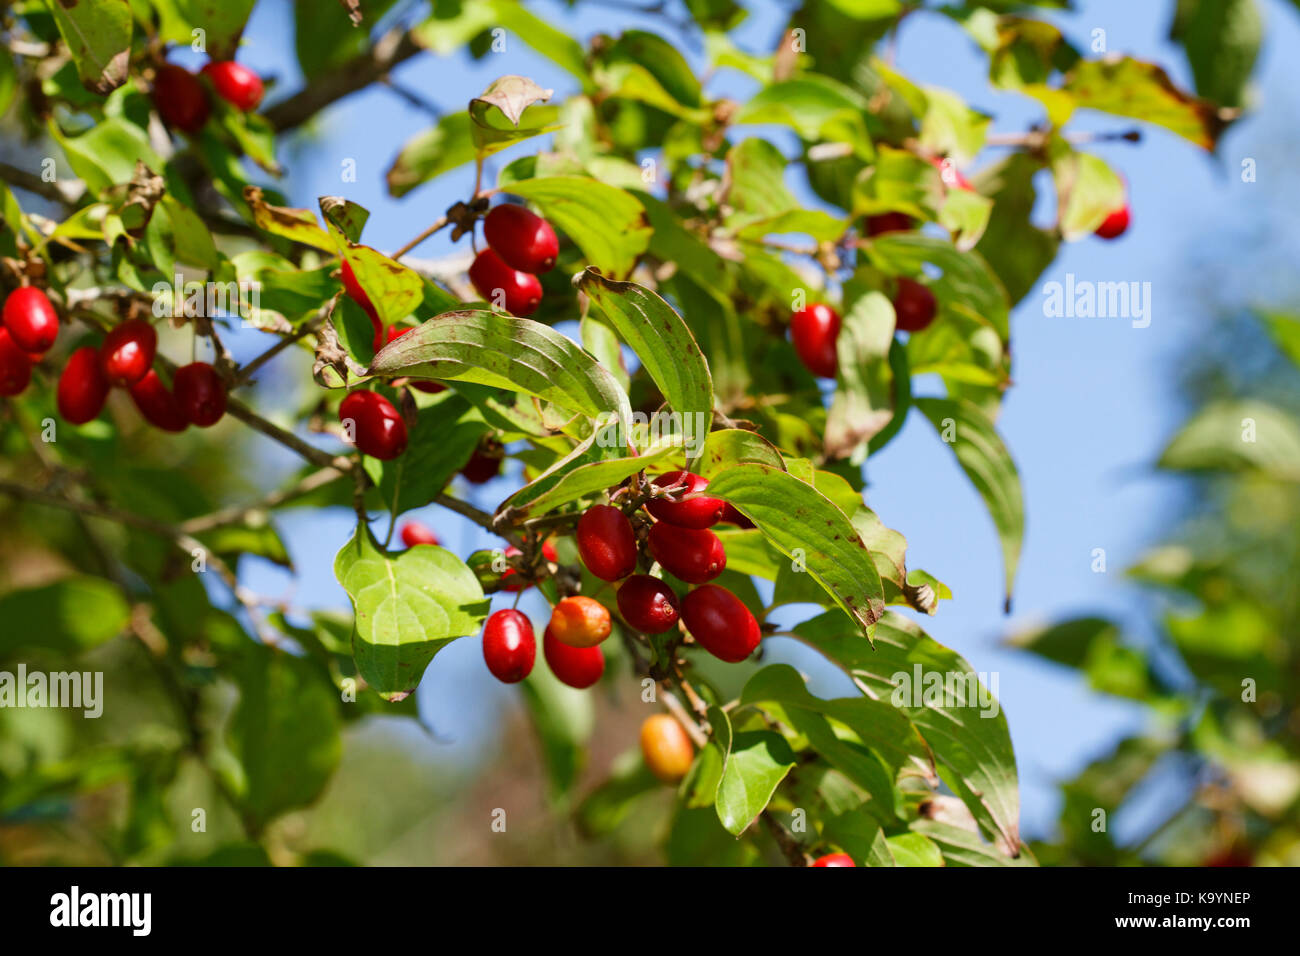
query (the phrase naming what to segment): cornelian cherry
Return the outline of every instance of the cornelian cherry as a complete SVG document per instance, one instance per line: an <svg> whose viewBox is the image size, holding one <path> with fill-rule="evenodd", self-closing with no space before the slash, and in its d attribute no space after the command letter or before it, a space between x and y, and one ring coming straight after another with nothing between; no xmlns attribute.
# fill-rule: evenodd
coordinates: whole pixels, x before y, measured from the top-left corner
<svg viewBox="0 0 1300 956"><path fill-rule="evenodd" d="M202 84L195 75L183 67L173 64L166 64L158 69L154 80L153 97L159 113L166 124L191 134L199 132L205 124L210 114L211 108L207 93Z"/></svg>
<svg viewBox="0 0 1300 956"><path fill-rule="evenodd" d="M867 217L866 222L866 232L869 237L873 237L894 232L906 232L916 228L913 219L906 214L901 212L893 211Z"/></svg>
<svg viewBox="0 0 1300 956"><path fill-rule="evenodd" d="M617 596L617 602L620 613L629 626L642 633L657 634L671 629L679 619L680 605L676 595L666 583L649 575L638 574L630 576L620 587Z"/></svg>
<svg viewBox="0 0 1300 956"><path fill-rule="evenodd" d="M794 313L791 320L791 335L795 349L806 368L814 375L826 378L835 378L838 365L836 343L841 327L841 318L836 310L828 305L819 303L809 306Z"/></svg>
<svg viewBox="0 0 1300 956"><path fill-rule="evenodd" d="M747 607L731 591L716 585L704 585L691 591L683 601L682 617L687 629L697 642L714 656L726 662L735 663L746 659L759 644L761 637L759 625Z"/></svg>
<svg viewBox="0 0 1300 956"><path fill-rule="evenodd" d="M599 646L587 647L573 647L558 640L548 625L543 636L543 654L553 674L564 684L579 689L584 689L596 683L603 673L605 663L603 653Z"/></svg>
<svg viewBox="0 0 1300 956"><path fill-rule="evenodd" d="M250 112L257 109L261 102L264 94L264 85L257 73L239 63L231 61L210 62L203 67L202 74L208 77L218 95L237 109L243 112Z"/></svg>
<svg viewBox="0 0 1300 956"><path fill-rule="evenodd" d="M694 760L694 747L682 725L674 717L664 714L657 714L649 717L642 724L639 740L644 761L656 778L665 783L675 784L685 777Z"/></svg>
<svg viewBox="0 0 1300 956"><path fill-rule="evenodd" d="M510 567L501 574L501 589L512 593L525 590L532 586L534 582L520 577L514 567ZM558 563L558 555L553 544L549 540L542 543L542 555L546 561ZM520 555L521 551L513 546L508 546L504 553L508 557ZM506 583L509 578L517 579Z"/></svg>
<svg viewBox="0 0 1300 956"><path fill-rule="evenodd" d="M3 304L3 323L17 347L31 355L41 355L50 349L57 337L59 329L58 317L49 299L42 290L28 286L11 292Z"/></svg>
<svg viewBox="0 0 1300 956"><path fill-rule="evenodd" d="M653 482L657 487L669 487L684 483L685 489L671 496L652 499L646 506L649 513L659 520L684 528L701 529L710 527L722 519L727 504L721 499L701 495L710 482L702 476L684 471L672 471L661 476Z"/></svg>
<svg viewBox="0 0 1300 956"><path fill-rule="evenodd" d="M726 557L723 543L712 531L681 528L664 522L658 522L651 528L648 538L648 546L651 555L664 569L683 581L693 584L702 584L715 578L726 568Z"/></svg>
<svg viewBox="0 0 1300 956"><path fill-rule="evenodd" d="M592 647L604 641L610 635L612 624L609 611L597 601L589 597L579 595L562 598L554 607L548 628L558 640L572 647Z"/></svg>
<svg viewBox="0 0 1300 956"><path fill-rule="evenodd" d="M1111 240L1119 237L1128 229L1130 222L1130 210L1127 204L1109 213L1100 226L1095 230L1095 234L1104 239Z"/></svg>
<svg viewBox="0 0 1300 956"><path fill-rule="evenodd" d="M109 332L101 349L102 369L111 386L129 387L141 381L151 369L156 353L157 334L153 326L144 320L132 319L121 324Z"/></svg>
<svg viewBox="0 0 1300 956"><path fill-rule="evenodd" d="M544 273L554 267L558 253L558 240L549 222L520 205L507 203L495 206L484 219L484 235L491 249L511 268L532 274Z"/></svg>
<svg viewBox="0 0 1300 956"><path fill-rule="evenodd" d="M505 683L517 683L528 676L535 662L536 644L534 631L531 622L523 613L513 609L503 609L492 614L485 625L482 646L485 661L490 672L499 680Z"/></svg>
<svg viewBox="0 0 1300 956"><path fill-rule="evenodd" d="M81 425L97 417L103 409L110 386L103 373L98 350L92 346L82 346L71 355L60 377L57 389L57 404L61 416L71 424Z"/></svg>
<svg viewBox="0 0 1300 956"><path fill-rule="evenodd" d="M419 545L431 545L438 546L440 542L435 532L425 524L415 521L408 521L401 530L401 539L406 547L410 548Z"/></svg>
<svg viewBox="0 0 1300 956"><path fill-rule="evenodd" d="M32 370L32 357L20 348L13 340L7 329L0 327L0 396L16 396L22 393L30 383Z"/></svg>
<svg viewBox="0 0 1300 956"><path fill-rule="evenodd" d="M188 418L172 393L153 369L149 369L139 381L130 386L129 393L145 420L156 427L169 432L182 432L189 426Z"/></svg>
<svg viewBox="0 0 1300 956"><path fill-rule="evenodd" d="M177 369L173 381L173 390L177 401L191 424L201 427L209 427L217 423L224 415L227 403L227 393L224 383L211 365L203 362L195 362Z"/></svg>
<svg viewBox="0 0 1300 956"><path fill-rule="evenodd" d="M896 326L898 330L916 333L925 330L934 320L937 309L936 299L932 291L923 284L907 277L899 277L897 281L897 290L893 300L896 317Z"/></svg>
<svg viewBox="0 0 1300 956"><path fill-rule="evenodd" d="M856 867L856 865L848 854L844 853L831 853L823 856L817 859L812 865L814 867Z"/></svg>
<svg viewBox="0 0 1300 956"><path fill-rule="evenodd" d="M618 581L635 571L637 559L637 547L634 532L628 519L618 508L603 504L590 507L577 522L576 538L579 555L587 569L595 576L605 581Z"/></svg>
<svg viewBox="0 0 1300 956"><path fill-rule="evenodd" d="M525 317L535 312L541 302L542 290L540 282L534 275L511 268L493 249L488 248L479 253L468 271L469 277L476 290L486 300L504 308L516 316Z"/></svg>
<svg viewBox="0 0 1300 956"><path fill-rule="evenodd" d="M388 399L376 392L368 390L359 390L351 393L342 400L339 409L339 419L346 425L350 420L354 444L362 453L381 460L391 460L401 455L406 448L408 440L407 428L400 414Z"/></svg>
<svg viewBox="0 0 1300 956"><path fill-rule="evenodd" d="M489 453L481 447L476 449L460 473L473 484L483 484L498 476L502 467L503 455Z"/></svg>

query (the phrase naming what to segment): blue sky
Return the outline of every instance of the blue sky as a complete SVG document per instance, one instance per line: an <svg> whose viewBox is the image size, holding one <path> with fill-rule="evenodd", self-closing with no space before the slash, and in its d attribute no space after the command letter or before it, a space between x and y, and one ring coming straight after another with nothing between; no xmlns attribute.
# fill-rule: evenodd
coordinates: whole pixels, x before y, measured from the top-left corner
<svg viewBox="0 0 1300 956"><path fill-rule="evenodd" d="M898 439L869 462L868 505L909 539L909 562L945 580L956 597L923 624L935 638L965 654L977 671L997 673L999 696L1010 723L1021 775L1024 829L1031 836L1051 827L1057 808L1053 784L1141 722L1133 705L1098 699L1071 675L997 646L1009 631L1079 613L1111 612L1141 635L1149 625L1121 570L1170 529L1180 507L1180 487L1149 468L1183 414L1173 387L1179 360L1212 318L1210 304L1280 297L1286 281L1273 281L1297 237L1270 202L1269 176L1282 176L1287 151L1268 148L1288 138L1284 117L1295 115L1300 66L1284 52L1296 49L1300 22L1280 1L1270 0L1254 114L1233 127L1216 158L1149 126L1143 144L1102 144L1094 149L1128 178L1134 225L1120 241L1085 240L1068 246L1012 316L1015 379L998 425L1022 473L1028 524L1012 616L1001 614L1002 572L996 535L981 502L929 425L915 413ZM431 122L428 116L388 90L373 88L335 105L300 143L281 157L290 171L282 185L296 206L314 208L319 195L343 194L372 211L365 241L389 251L413 237L473 187L470 169L453 172L397 201L388 197L382 180L399 147ZM989 87L984 56L956 26L938 15L917 14L901 30L897 66L916 82L950 88L993 116L995 132L1021 132L1040 117L1036 103ZM490 678L473 639L457 642L439 655L420 688L422 714L444 739L447 760L472 760L499 730L498 716L516 693ZM504 56L422 56L397 71L399 81L448 112L460 109L498 75L521 72L564 95L574 88L569 76L515 41ZM1182 85L1191 81L1180 52L1165 40L1173 2L1082 1L1079 13L1050 15L1080 47L1097 27L1106 30L1108 48L1161 62ZM291 592L296 606L346 606L331 569L333 556L352 531L352 513L289 513L281 525L300 574ZM1135 280L1152 283L1153 318L1149 328L1135 330L1127 320L1046 318L1039 289L1070 274L1093 281ZM300 82L291 54L288 2L260 3L240 58L291 92ZM548 0L529 6L580 38L633 25L659 29L656 21L584 4L575 12ZM768 659L792 661L811 673L821 694L851 693L836 671L790 641L769 640ZM499 542L441 508L421 515L458 554ZM760 2L737 39L755 52L770 50L780 32L780 7ZM249 561L241 569L246 583L265 594L285 594L291 582L277 570ZM467 493L489 510L514 486L508 477ZM1119 118L1080 113L1071 129L1124 129L1133 124ZM1257 249L1250 274L1213 269L1245 246ZM749 81L722 72L708 86L712 94L745 95ZM1260 182L1245 185L1236 174L1243 156L1260 158ZM433 258L453 251L445 232L419 248L416 256ZM243 333L234 348L245 357L265 346L256 333ZM339 171L347 158L357 163L358 183L342 183ZM1093 549L1105 548L1108 573L1091 571ZM543 607L534 596L520 606L540 622ZM976 171L1002 154L991 148L971 165ZM267 465L295 464L268 446ZM1280 246L1266 230L1289 228ZM1050 196L1039 213L1051 217ZM698 63L699 50L682 50Z"/></svg>

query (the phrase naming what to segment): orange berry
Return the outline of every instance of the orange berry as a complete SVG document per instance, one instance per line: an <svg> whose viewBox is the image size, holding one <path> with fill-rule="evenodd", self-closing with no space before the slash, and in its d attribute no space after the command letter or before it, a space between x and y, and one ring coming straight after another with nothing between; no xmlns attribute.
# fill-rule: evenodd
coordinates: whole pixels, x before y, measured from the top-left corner
<svg viewBox="0 0 1300 956"><path fill-rule="evenodd" d="M645 719L640 732L640 744L645 763L654 775L664 783L674 784L684 778L694 760L694 749L691 741L685 730L677 720L667 714L657 714Z"/></svg>
<svg viewBox="0 0 1300 956"><path fill-rule="evenodd" d="M583 648L596 646L607 638L611 630L611 620L609 611L594 599L583 596L570 596L562 599L554 608L549 626L557 640L570 646Z"/></svg>

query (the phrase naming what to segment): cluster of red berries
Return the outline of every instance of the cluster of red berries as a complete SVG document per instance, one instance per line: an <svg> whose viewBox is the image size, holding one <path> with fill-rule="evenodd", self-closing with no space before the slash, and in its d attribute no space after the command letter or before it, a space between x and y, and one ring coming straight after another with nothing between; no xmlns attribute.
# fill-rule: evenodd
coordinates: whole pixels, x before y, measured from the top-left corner
<svg viewBox="0 0 1300 956"><path fill-rule="evenodd" d="M57 389L57 404L61 417L76 426L87 423L101 414L111 387L127 388L142 416L153 425L169 432L183 432L190 424L208 428L222 418L226 409L226 388L212 365L198 361L178 369L170 390L153 369L157 341L156 332L148 322L134 318L109 331L101 348L85 345L72 352L60 376ZM4 327L0 331L0 395L17 396L29 385L33 367L55 343L59 329L57 315L45 292L33 287L23 287L8 295L3 308Z"/></svg>
<svg viewBox="0 0 1300 956"><path fill-rule="evenodd" d="M710 528L721 521L752 528L752 524L726 502L703 494L709 482L700 476L678 471L659 476L654 485L668 491L649 500L645 508L653 520L644 539L649 554L664 570L693 587L681 600L667 582L636 570L640 556L637 534L629 517L617 507L602 504L588 508L576 525L578 555L594 577L619 583L616 602L621 619L633 630L646 634L661 634L682 622L697 643L720 660L737 663L750 655L761 640L761 629L750 610L728 589L709 583L726 569L724 544ZM592 598L576 594L556 603L543 637L543 655L555 676L570 687L584 688L596 683L605 669L601 645L613 628L609 609ZM503 682L522 680L532 670L536 644L530 621L517 611L498 611L489 618L484 633L484 655L489 670Z"/></svg>
<svg viewBox="0 0 1300 956"><path fill-rule="evenodd" d="M546 220L519 205L504 203L493 207L484 220L484 235L488 247L478 253L468 271L469 277L476 290L484 299L496 303L499 295L506 310L517 316L526 317L536 311L542 301L542 288L537 276L554 268L558 254L558 241L554 230Z"/></svg>
<svg viewBox="0 0 1300 956"><path fill-rule="evenodd" d="M211 113L211 101L203 80L183 66L166 62L157 70L153 85L153 98L159 113L166 125L190 134L197 134L206 123ZM214 61L205 65L201 72L218 96L243 113L258 109L264 94L264 83L255 72L233 61Z"/></svg>

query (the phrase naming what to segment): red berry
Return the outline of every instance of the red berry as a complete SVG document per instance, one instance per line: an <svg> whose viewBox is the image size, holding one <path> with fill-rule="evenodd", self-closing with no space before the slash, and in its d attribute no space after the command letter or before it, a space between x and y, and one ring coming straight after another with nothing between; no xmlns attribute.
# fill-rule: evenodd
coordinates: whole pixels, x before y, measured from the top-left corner
<svg viewBox="0 0 1300 956"><path fill-rule="evenodd" d="M429 545L438 546L440 542L435 532L430 528L422 523L414 521L408 521L401 530L401 538L405 546L409 548L419 545Z"/></svg>
<svg viewBox="0 0 1300 956"><path fill-rule="evenodd" d="M60 377L57 389L57 403L60 414L66 421L76 425L81 425L97 417L102 410L110 387L103 373L98 350L92 346L82 346L71 355Z"/></svg>
<svg viewBox="0 0 1300 956"><path fill-rule="evenodd" d="M897 281L897 291L892 302L896 313L896 326L898 330L910 332L920 332L927 328L935 318L937 307L935 296L929 288L921 283L906 277L900 277Z"/></svg>
<svg viewBox="0 0 1300 956"><path fill-rule="evenodd" d="M855 867L856 865L848 854L844 853L831 853L823 856L817 859L812 865L814 867Z"/></svg>
<svg viewBox="0 0 1300 956"><path fill-rule="evenodd" d="M354 445L364 454L382 460L391 460L401 455L407 446L408 436L404 420L389 400L377 392L366 390L359 390L351 393L344 398L339 407L339 420L345 424L351 421Z"/></svg>
<svg viewBox="0 0 1300 956"><path fill-rule="evenodd" d="M720 539L712 531L681 528L664 522L657 522L650 530L648 541L649 550L654 559L667 571L683 581L693 584L702 584L715 578L726 568L726 557L724 547Z"/></svg>
<svg viewBox="0 0 1300 956"><path fill-rule="evenodd" d="M655 498L647 504L647 510L657 519L685 528L702 529L710 527L722 519L726 504L722 499L700 495L708 485L708 480L702 476L684 471L672 471L661 476L654 481L655 486L664 487L685 483L685 490L674 493L671 497Z"/></svg>
<svg viewBox="0 0 1300 956"><path fill-rule="evenodd" d="M948 159L931 158L930 162L940 171L943 183L949 188L955 188L967 191L973 191L973 187L952 162Z"/></svg>
<svg viewBox="0 0 1300 956"><path fill-rule="evenodd" d="M619 588L617 598L619 612L628 625L640 632L650 634L662 633L672 628L679 619L680 605L674 592L666 583L649 575L637 574L628 578Z"/></svg>
<svg viewBox="0 0 1300 956"><path fill-rule="evenodd" d="M603 652L599 646L585 647L573 647L558 640L548 625L543 638L543 653L547 663L555 677L568 686L580 689L589 687L598 681L603 673L605 664Z"/></svg>
<svg viewBox="0 0 1300 956"><path fill-rule="evenodd" d="M369 318L372 324L374 334L372 342L373 350L377 352L393 337L386 338L384 326L372 301L358 281L352 268L346 259L342 261L341 280L345 294L360 306Z"/></svg>
<svg viewBox="0 0 1300 956"><path fill-rule="evenodd" d="M892 211L866 218L866 231L868 236L873 237L893 232L903 232L910 231L915 227L912 218L905 213Z"/></svg>
<svg viewBox="0 0 1300 956"><path fill-rule="evenodd" d="M0 327L0 396L16 396L22 393L30 382L32 369L32 358L14 342L7 329Z"/></svg>
<svg viewBox="0 0 1300 956"><path fill-rule="evenodd" d="M548 222L520 205L507 203L493 207L484 220L484 235L491 249L511 268L532 274L544 273L554 267L558 253L558 242L555 232Z"/></svg>
<svg viewBox="0 0 1300 956"><path fill-rule="evenodd" d="M461 474L473 484L484 484L497 476L501 470L503 459L501 455L489 454L477 448L467 463L461 470Z"/></svg>
<svg viewBox="0 0 1300 956"><path fill-rule="evenodd" d="M1126 204L1120 208L1112 211L1095 231L1095 235L1108 240L1118 238L1126 231L1130 223L1130 207Z"/></svg>
<svg viewBox="0 0 1300 956"><path fill-rule="evenodd" d="M428 394L437 394L447 389L444 384L437 382L412 380L410 384L413 388ZM413 330L413 326L392 326L387 329L385 345L399 337Z"/></svg>
<svg viewBox="0 0 1300 956"><path fill-rule="evenodd" d="M209 62L201 72L209 78L218 95L239 110L245 112L255 111L260 104L264 94L264 85L257 73L242 65L232 61Z"/></svg>
<svg viewBox="0 0 1300 956"><path fill-rule="evenodd" d="M142 415L149 423L163 430L171 432L183 432L189 425L188 419L172 392L168 389L154 370L149 369L143 377L129 388L131 396Z"/></svg>
<svg viewBox="0 0 1300 956"><path fill-rule="evenodd" d="M154 82L153 97L160 115L166 124L191 134L199 132L206 122L210 114L210 105L206 91L195 75L183 67L173 64L164 64L157 72Z"/></svg>
<svg viewBox="0 0 1300 956"><path fill-rule="evenodd" d="M704 585L691 591L683 601L682 617L688 631L709 653L726 662L735 663L746 659L759 644L761 637L759 625L747 607L731 591L716 585Z"/></svg>
<svg viewBox="0 0 1300 956"><path fill-rule="evenodd" d="M736 508L729 503L726 503L721 522L734 525L742 529L751 529L755 527L754 523Z"/></svg>
<svg viewBox="0 0 1300 956"><path fill-rule="evenodd" d="M146 321L135 319L123 323L109 332L101 349L101 356L103 371L111 386L128 387L141 381L151 369L156 351L157 335L155 329Z"/></svg>
<svg viewBox="0 0 1300 956"><path fill-rule="evenodd" d="M58 318L52 305L44 292L34 287L22 287L11 293L5 301L3 311L3 322L13 341L20 349L33 355L41 355L54 344L59 330Z"/></svg>
<svg viewBox="0 0 1300 956"><path fill-rule="evenodd" d="M522 613L513 609L504 609L493 613L489 618L484 629L482 646L485 661L490 672L499 680L505 683L516 683L527 677L534 666L536 646L534 630L528 618Z"/></svg>
<svg viewBox="0 0 1300 956"><path fill-rule="evenodd" d="M811 373L819 377L834 378L838 367L836 342L841 326L841 318L834 308L824 304L814 304L794 313L791 322L791 331L793 344L802 362Z"/></svg>
<svg viewBox="0 0 1300 956"><path fill-rule="evenodd" d="M475 288L484 299L496 305L504 304L505 309L514 315L523 317L533 314L540 304L542 296L541 284L534 275L514 269L505 263L496 252L489 248L480 252L469 269L469 276ZM503 296L503 304L499 301Z"/></svg>
<svg viewBox="0 0 1300 956"><path fill-rule="evenodd" d="M200 427L210 427L222 418L226 410L227 396L225 385L213 367L207 363L197 362L180 368L176 371L173 382L173 390L177 400L190 423Z"/></svg>
<svg viewBox="0 0 1300 956"><path fill-rule="evenodd" d="M579 520L576 527L576 539L580 558L591 573L602 580L616 581L634 572L637 560L637 546L630 520L618 509L609 505L597 505L588 509Z"/></svg>

